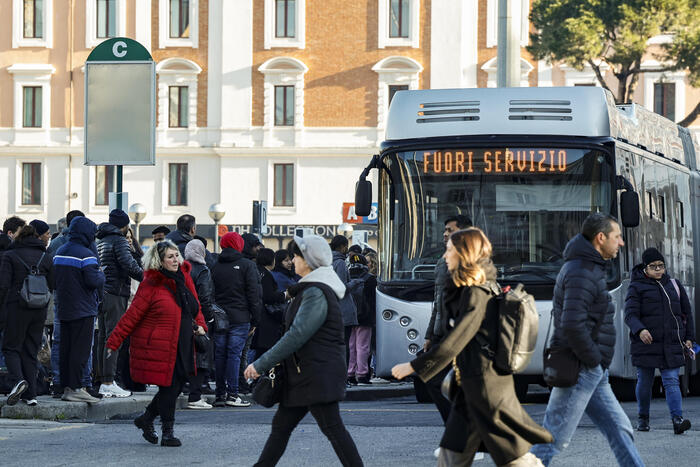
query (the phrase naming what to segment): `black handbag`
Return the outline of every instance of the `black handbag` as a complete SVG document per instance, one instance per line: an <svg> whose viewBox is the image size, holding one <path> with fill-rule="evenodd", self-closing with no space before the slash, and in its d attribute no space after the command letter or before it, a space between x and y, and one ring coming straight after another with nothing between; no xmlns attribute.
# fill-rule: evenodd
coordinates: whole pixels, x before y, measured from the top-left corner
<svg viewBox="0 0 700 467"><path fill-rule="evenodd" d="M227 332L230 326L228 316L225 310L224 310L216 304L212 304L212 308L214 313L214 332Z"/></svg>
<svg viewBox="0 0 700 467"><path fill-rule="evenodd" d="M543 353L543 377L546 384L551 387L558 387L562 388L571 387L577 383L581 365L580 361L576 356L571 348L565 347L548 347L549 337L552 321L550 317L550 324L545 341L545 347Z"/></svg>
<svg viewBox="0 0 700 467"><path fill-rule="evenodd" d="M269 408L273 406L277 403L281 402L284 378L284 373L282 364L278 364L267 372L259 377L253 389L252 397L255 402L264 407Z"/></svg>
<svg viewBox="0 0 700 467"><path fill-rule="evenodd" d="M442 395L450 402L454 401L460 389L461 380L461 376L459 374L459 370L456 365L456 359L455 359L448 373L444 377L440 387Z"/></svg>
<svg viewBox="0 0 700 467"><path fill-rule="evenodd" d="M202 335L197 334L196 331L199 326L194 320L192 322L194 334L194 341L195 351L198 353L204 353L208 352L209 348L210 340L206 334Z"/></svg>

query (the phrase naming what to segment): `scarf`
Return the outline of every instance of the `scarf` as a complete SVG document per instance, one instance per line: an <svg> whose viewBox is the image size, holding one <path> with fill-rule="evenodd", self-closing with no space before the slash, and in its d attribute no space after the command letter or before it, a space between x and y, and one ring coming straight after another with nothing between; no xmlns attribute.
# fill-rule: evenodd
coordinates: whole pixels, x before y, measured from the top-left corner
<svg viewBox="0 0 700 467"><path fill-rule="evenodd" d="M165 277L174 281L176 285L176 290L171 290L175 297L177 303L183 313L187 311L193 321L199 310L199 305L196 298L185 284L185 278L180 268L175 272L173 272L162 269L160 271Z"/></svg>

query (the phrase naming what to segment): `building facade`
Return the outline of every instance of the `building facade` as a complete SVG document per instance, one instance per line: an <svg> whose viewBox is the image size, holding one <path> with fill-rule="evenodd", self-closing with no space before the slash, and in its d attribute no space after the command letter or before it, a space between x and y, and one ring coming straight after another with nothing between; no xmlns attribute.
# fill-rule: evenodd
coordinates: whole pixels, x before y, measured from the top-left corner
<svg viewBox="0 0 700 467"><path fill-rule="evenodd" d="M141 203L148 210L143 225L173 224L179 215L192 212L201 224L213 224L208 215L209 206L220 202L227 213L221 222L244 232L252 222L252 200L267 200L271 235L280 242L289 237L290 226L313 226L325 236L332 236L342 220L342 203L353 201L355 180L382 142L389 103L395 92L405 89L496 86L497 0L372 0L365 2L342 2L323 0L7 0L0 3L0 123L0 187L0 219L15 214L54 223L69 210L80 209L97 222L108 219L108 193L115 189L115 167L88 167L83 164L84 61L93 48L107 38L125 36L141 42L151 53L157 65L157 153L155 166L124 168L124 186L130 204ZM689 86L683 73L663 74L645 73L634 99L678 121L700 100L700 91ZM521 51L521 86L597 85L592 70L577 71L567 66L534 62L523 47ZM522 47L527 44L528 19L522 17ZM519 0L524 11L529 11L529 0ZM651 58L644 66L656 68Z"/></svg>

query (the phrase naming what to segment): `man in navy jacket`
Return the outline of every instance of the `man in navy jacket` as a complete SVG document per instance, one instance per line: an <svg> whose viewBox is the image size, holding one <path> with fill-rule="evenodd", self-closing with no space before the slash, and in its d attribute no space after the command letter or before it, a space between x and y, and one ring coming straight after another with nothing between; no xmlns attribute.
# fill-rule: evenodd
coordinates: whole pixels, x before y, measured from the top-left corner
<svg viewBox="0 0 700 467"><path fill-rule="evenodd" d="M76 217L70 224L68 234L68 242L58 249L54 258L54 263L56 280L57 316L61 326L60 359L61 384L64 388L63 400L94 403L100 400L87 393L81 382L82 372L90 354L95 320L100 299L99 295L105 281L105 276L99 267L97 258L91 247L94 241L96 230L96 224L85 217Z"/></svg>

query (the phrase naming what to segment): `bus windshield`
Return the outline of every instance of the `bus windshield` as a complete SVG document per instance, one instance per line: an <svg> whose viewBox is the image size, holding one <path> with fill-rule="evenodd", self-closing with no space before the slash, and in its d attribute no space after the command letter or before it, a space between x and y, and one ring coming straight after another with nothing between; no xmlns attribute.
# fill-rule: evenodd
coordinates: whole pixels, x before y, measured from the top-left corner
<svg viewBox="0 0 700 467"><path fill-rule="evenodd" d="M380 199L380 233L383 281L433 281L436 263L444 252L444 220L458 214L468 216L475 226L483 230L493 244L493 258L500 280L509 281L553 283L563 263L562 252L568 240L578 233L583 220L591 212L611 213L614 171L606 153L597 149L526 147L477 148L459 148L411 151L391 153L383 158L388 170L382 171ZM390 210L393 206L393 219Z"/></svg>

